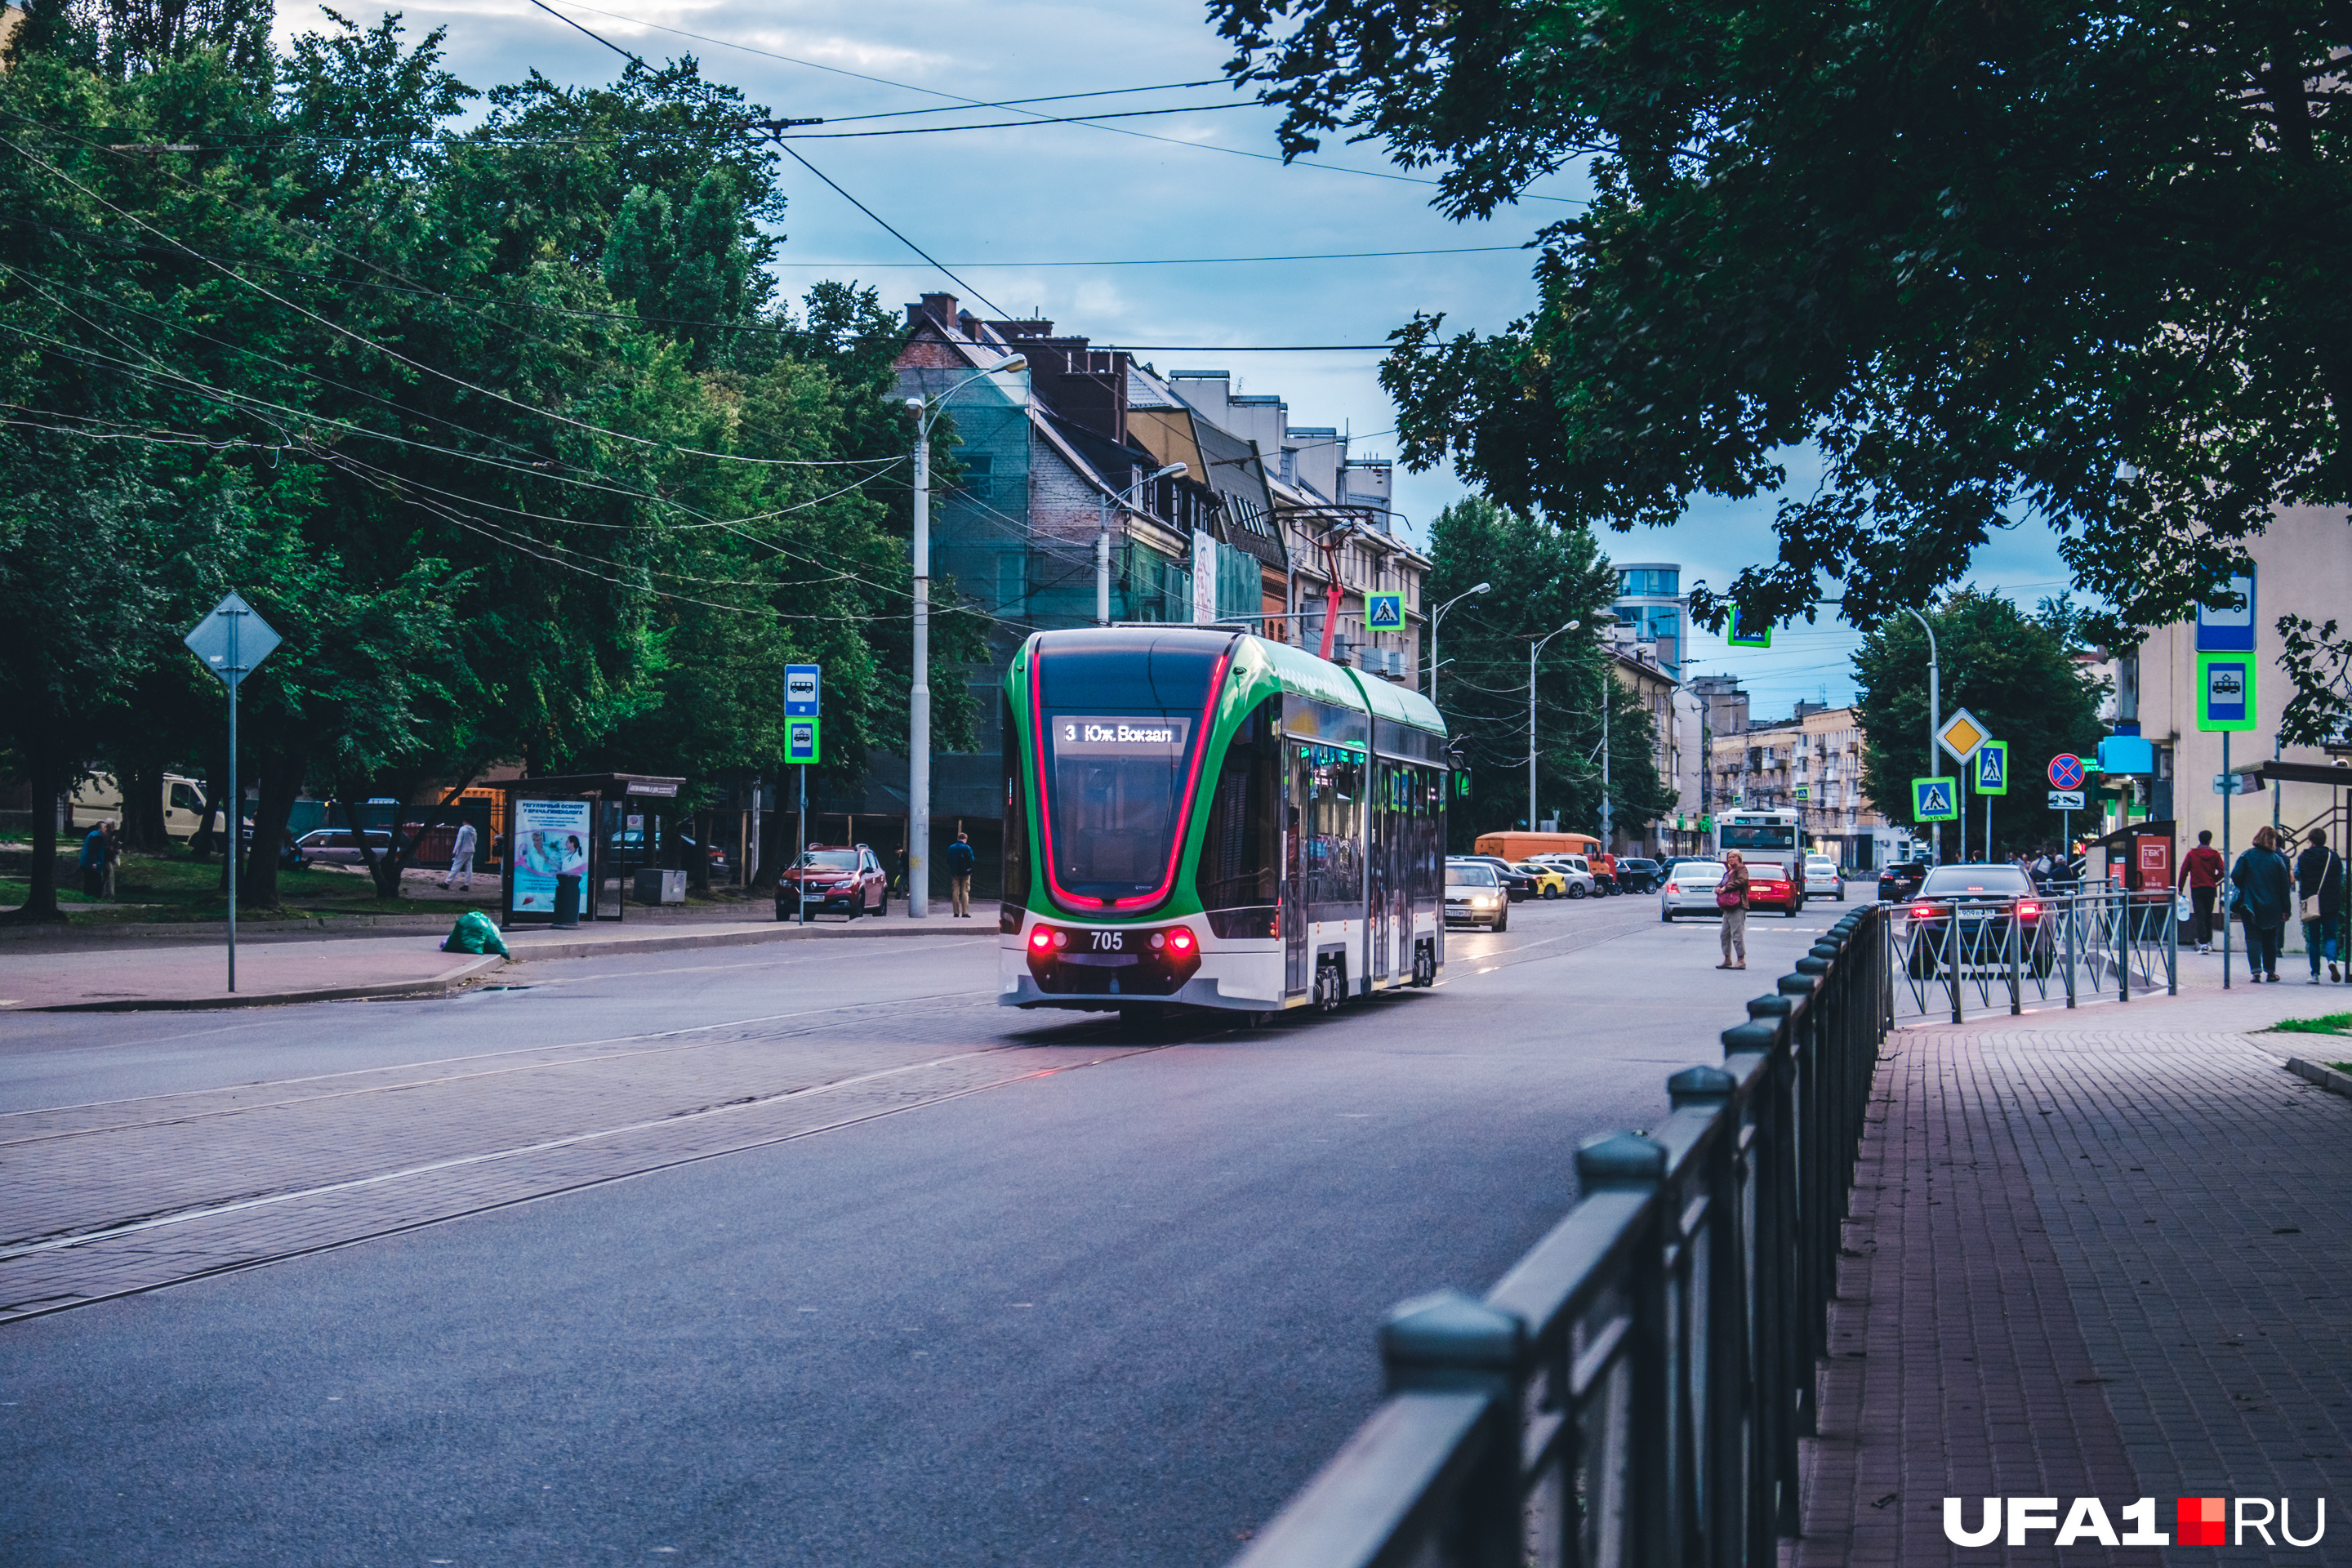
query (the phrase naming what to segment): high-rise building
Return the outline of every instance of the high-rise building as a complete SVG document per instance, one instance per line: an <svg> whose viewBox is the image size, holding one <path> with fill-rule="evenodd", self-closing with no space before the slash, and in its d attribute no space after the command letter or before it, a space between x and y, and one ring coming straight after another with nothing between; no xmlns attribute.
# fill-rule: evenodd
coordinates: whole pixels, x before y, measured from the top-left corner
<svg viewBox="0 0 2352 1568"><path fill-rule="evenodd" d="M1679 680L1684 654L1687 603L1679 587L1679 563L1634 563L1617 565L1618 595L1612 608L1622 626L1630 629L1633 641L1654 647L1658 665Z"/></svg>

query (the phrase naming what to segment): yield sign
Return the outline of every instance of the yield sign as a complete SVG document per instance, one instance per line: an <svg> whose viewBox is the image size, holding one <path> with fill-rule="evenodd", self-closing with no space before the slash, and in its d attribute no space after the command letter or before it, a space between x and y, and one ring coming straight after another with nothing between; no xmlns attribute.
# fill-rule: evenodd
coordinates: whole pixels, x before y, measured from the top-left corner
<svg viewBox="0 0 2352 1568"><path fill-rule="evenodd" d="M2071 753L2061 753L2053 759L2048 766L2047 774L2051 786L2056 790L2070 791L2082 789L2084 779L2084 771L2081 757Z"/></svg>
<svg viewBox="0 0 2352 1568"><path fill-rule="evenodd" d="M183 638L185 646L228 687L235 688L282 641L278 634L235 592L230 593Z"/></svg>
<svg viewBox="0 0 2352 1568"><path fill-rule="evenodd" d="M1966 763L1979 745L1991 737L1990 730L1963 707L1946 719L1937 732L1937 743L1958 763Z"/></svg>

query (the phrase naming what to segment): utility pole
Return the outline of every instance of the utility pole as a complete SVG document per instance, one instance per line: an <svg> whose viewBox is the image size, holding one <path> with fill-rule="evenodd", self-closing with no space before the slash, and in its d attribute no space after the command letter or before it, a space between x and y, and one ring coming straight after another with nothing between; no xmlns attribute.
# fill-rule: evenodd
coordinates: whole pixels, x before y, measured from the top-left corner
<svg viewBox="0 0 2352 1568"><path fill-rule="evenodd" d="M928 846L930 809L930 695L928 682L929 561L929 431L947 398L971 383L992 374L1025 369L1025 356L1016 354L962 378L936 399L908 398L904 405L916 416L912 526L912 672L910 693L908 854L908 917L920 920L928 916Z"/></svg>

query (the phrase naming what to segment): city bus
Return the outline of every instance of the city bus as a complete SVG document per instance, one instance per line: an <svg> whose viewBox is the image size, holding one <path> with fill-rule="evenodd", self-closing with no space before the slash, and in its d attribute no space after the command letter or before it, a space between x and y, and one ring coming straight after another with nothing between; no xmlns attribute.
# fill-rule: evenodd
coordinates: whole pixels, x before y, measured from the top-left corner
<svg viewBox="0 0 2352 1568"><path fill-rule="evenodd" d="M1181 1007L1263 1015L1309 1005L1327 1011L1374 991L1433 984L1444 963L1443 854L1449 763L1443 719L1422 695L1251 634L1173 625L1034 633L1010 665L1003 689L1003 891L1000 920L1000 1005L1116 1012L1131 1020Z"/></svg>

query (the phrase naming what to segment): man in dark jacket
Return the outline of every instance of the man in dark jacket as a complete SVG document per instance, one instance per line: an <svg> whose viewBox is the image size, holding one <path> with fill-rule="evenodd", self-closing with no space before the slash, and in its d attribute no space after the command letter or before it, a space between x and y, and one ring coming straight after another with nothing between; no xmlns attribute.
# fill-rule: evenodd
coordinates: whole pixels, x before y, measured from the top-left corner
<svg viewBox="0 0 2352 1568"><path fill-rule="evenodd" d="M2277 832L2265 825L2255 833L2253 846L2242 854L2231 875L2246 933L2250 975L2257 983L2277 983L2276 965L2283 942L2284 928L2294 901L2294 877L2286 858L2278 850Z"/></svg>
<svg viewBox="0 0 2352 1568"><path fill-rule="evenodd" d="M2191 894L2193 914L2192 937L2198 952L2210 952L2213 935L2213 919L2218 889L2227 868L2220 853L2211 847L2212 834L2209 829L2199 833L2197 847L2189 851L2182 860L2179 881Z"/></svg>
<svg viewBox="0 0 2352 1568"><path fill-rule="evenodd" d="M2308 835L2307 845L2294 864L2295 891L2303 910L2303 933L2306 945L2311 985L2319 984L2323 955L2326 962L2328 981L2339 980L2337 933L2345 890L2345 861L2329 847L2325 831L2314 828Z"/></svg>
<svg viewBox="0 0 2352 1568"><path fill-rule="evenodd" d="M976 858L964 832L959 830L954 842L946 849L945 858L950 878L952 918L969 918L971 879Z"/></svg>

